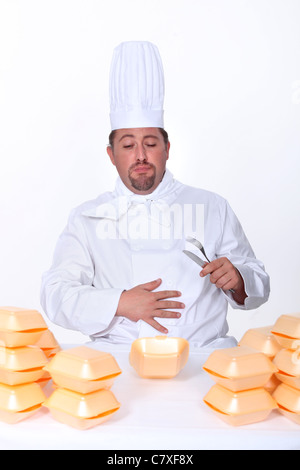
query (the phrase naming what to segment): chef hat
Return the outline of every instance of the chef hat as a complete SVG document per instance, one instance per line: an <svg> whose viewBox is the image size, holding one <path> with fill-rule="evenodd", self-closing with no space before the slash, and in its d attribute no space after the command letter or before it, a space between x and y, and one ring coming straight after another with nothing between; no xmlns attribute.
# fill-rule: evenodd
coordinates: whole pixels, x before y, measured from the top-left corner
<svg viewBox="0 0 300 470"><path fill-rule="evenodd" d="M111 130L126 128L157 127L164 127L163 111L164 93L164 73L161 58L157 47L149 42L132 41L121 43L114 51L111 65L110 76L110 112Z"/></svg>

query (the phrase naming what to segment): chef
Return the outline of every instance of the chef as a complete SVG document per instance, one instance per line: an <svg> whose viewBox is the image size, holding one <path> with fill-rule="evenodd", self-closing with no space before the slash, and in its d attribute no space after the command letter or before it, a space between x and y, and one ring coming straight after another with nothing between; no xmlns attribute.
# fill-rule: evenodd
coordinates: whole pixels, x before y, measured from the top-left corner
<svg viewBox="0 0 300 470"><path fill-rule="evenodd" d="M65 229L58 239L51 268L42 276L41 303L50 320L63 327L79 331L95 340L117 343L130 343L138 337L154 336L159 334L185 338L196 347L224 347L237 345L235 339L228 335L227 312L229 303L234 309L255 309L267 301L269 294L269 278L262 263L257 260L238 220L226 200L214 193L185 185L175 179L166 167L170 152L170 142L164 126L164 74L160 55L156 46L148 42L124 42L115 49L110 72L110 111L111 131L107 153L118 174L114 190L100 195L97 199L84 203L72 211ZM186 249L205 259L199 249L188 240L191 236L204 244L207 260L202 268L184 254Z"/></svg>

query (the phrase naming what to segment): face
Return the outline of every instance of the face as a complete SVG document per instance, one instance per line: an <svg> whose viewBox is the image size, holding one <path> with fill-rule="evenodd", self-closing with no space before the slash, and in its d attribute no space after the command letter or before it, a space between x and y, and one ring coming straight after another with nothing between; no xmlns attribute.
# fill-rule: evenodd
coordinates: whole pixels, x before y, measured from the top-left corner
<svg viewBox="0 0 300 470"><path fill-rule="evenodd" d="M164 175L166 168L166 162L169 157L169 152L170 144L166 147L163 137L158 128L138 128L134 129L121 129L116 131L113 148L108 147L107 151L113 164L115 165L120 176L125 186L133 192L139 194L149 194L153 192L160 183Z"/></svg>

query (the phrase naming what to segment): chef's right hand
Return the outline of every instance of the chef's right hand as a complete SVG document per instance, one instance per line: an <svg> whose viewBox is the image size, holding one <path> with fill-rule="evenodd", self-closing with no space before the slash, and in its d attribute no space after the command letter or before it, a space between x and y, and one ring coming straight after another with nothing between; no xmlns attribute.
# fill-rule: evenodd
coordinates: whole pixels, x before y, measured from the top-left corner
<svg viewBox="0 0 300 470"><path fill-rule="evenodd" d="M165 335L169 331L153 318L155 317L164 318L180 318L181 314L177 312L173 311L173 309L181 309L186 308L184 304L180 302L172 300L165 300L175 297L181 296L181 292L172 290L158 291L152 292L161 285L162 280L158 279L144 284L139 285L127 291L124 291L121 295L116 315L119 316L123 316L135 322L141 319Z"/></svg>

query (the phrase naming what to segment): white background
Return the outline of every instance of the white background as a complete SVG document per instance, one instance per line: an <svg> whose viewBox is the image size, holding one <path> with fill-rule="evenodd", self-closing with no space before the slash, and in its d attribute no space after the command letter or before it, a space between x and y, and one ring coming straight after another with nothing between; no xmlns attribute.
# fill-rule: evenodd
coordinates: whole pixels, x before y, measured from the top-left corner
<svg viewBox="0 0 300 470"><path fill-rule="evenodd" d="M113 49L124 40L150 40L158 46L164 63L166 85L165 126L171 141L170 171L182 182L214 191L227 198L240 220L258 258L263 260L271 278L271 295L268 303L253 312L229 311L230 330L238 339L249 327L271 325L280 314L300 312L299 240L300 98L300 0L90 0L0 0L0 148L1 170L0 193L0 304L40 309L39 296L41 274L50 267L55 244L73 207L114 187L116 174L106 154L109 128L108 76ZM87 338L80 334L57 327L46 320L60 342L84 342Z"/></svg>

